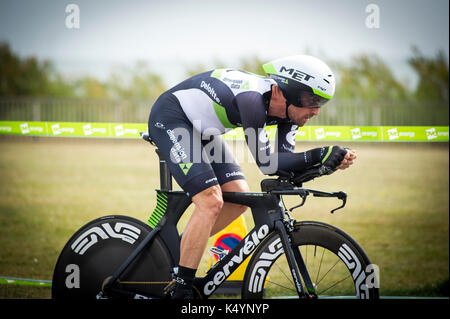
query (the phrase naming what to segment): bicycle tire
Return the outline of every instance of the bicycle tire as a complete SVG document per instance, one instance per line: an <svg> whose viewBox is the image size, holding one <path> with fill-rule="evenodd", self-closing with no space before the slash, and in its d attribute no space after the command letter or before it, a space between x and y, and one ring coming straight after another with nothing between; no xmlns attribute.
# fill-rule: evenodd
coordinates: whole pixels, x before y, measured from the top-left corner
<svg viewBox="0 0 450 319"><path fill-rule="evenodd" d="M152 229L151 227L140 221L131 217L118 215L112 215L99 218L90 222L79 229L68 241L59 256L54 271L52 285L52 298L97 298L105 279L113 274ZM152 244L145 248L125 271L121 277L119 286L125 287L134 293L146 296L163 297L163 289L171 279L170 271L173 267L173 263L165 245L158 235L153 240Z"/></svg>
<svg viewBox="0 0 450 319"><path fill-rule="evenodd" d="M372 265L369 259L361 247L347 234L334 226L323 223L311 221L296 222L295 228L291 235L291 245L294 249L299 247L317 294L319 298L344 298L379 299L378 269L376 265ZM250 299L273 298L299 298L292 280L292 276L285 257L280 258L284 253L279 236L274 232L258 247L248 265L244 278L242 290L242 298Z"/></svg>

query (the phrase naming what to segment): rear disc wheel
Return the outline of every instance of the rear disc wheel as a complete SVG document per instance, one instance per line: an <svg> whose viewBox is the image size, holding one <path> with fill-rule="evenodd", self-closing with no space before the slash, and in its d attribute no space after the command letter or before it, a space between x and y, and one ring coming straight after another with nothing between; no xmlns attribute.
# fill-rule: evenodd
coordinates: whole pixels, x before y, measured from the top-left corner
<svg viewBox="0 0 450 319"><path fill-rule="evenodd" d="M138 220L127 216L107 216L92 221L78 230L66 244L59 257L54 270L52 285L52 298L98 298L105 282L122 264L151 230L149 226ZM170 282L173 263L162 240L157 235L150 244L136 258L121 276L119 288L126 288L134 293L145 296L164 297L163 288Z"/></svg>

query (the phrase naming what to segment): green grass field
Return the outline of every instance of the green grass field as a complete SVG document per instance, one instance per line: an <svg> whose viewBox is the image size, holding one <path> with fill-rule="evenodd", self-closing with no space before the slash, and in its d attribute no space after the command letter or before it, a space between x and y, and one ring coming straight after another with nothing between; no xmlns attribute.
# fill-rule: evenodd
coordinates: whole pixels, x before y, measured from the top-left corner
<svg viewBox="0 0 450 319"><path fill-rule="evenodd" d="M104 140L0 137L0 276L51 280L57 257L64 244L77 229L92 219L109 214L125 214L146 221L156 202L154 189L159 185L158 162L153 148L139 140ZM347 207L332 215L328 212L339 203L334 199L309 198L305 206L295 211L294 217L299 220L319 220L335 225L348 233L360 243L374 264L380 268L380 290L382 295L448 296L449 258L449 154L448 143L432 144L356 143L347 145L357 150L359 158L351 169L307 183L305 187L331 191L343 190L349 194ZM0 298L50 298L50 289L0 285ZM236 143L235 149L252 191L259 191L259 183L263 177L254 163L250 163L248 155L241 143ZM297 151L318 147L319 144L297 143ZM199 273L206 269L210 257L206 252ZM248 228L252 227L250 212L245 213ZM288 205L297 204L297 199L286 199ZM189 215L189 211L181 222L185 223Z"/></svg>

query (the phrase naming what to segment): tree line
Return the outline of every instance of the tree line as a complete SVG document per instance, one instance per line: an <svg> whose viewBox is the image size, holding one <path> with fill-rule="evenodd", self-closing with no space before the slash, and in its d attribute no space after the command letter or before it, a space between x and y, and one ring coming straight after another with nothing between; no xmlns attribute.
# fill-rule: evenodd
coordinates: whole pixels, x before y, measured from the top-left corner
<svg viewBox="0 0 450 319"><path fill-rule="evenodd" d="M52 62L47 60L40 61L34 57L21 58L11 50L7 43L0 43L0 97L53 97L127 99L135 98L144 99L155 99L163 92L168 89L162 76L152 71L147 63L140 61L131 67L122 67L113 70L107 80L102 81L92 76L86 76L75 79L67 79L57 70ZM412 89L403 81L396 78L392 71L382 58L374 54L362 54L351 57L348 62L332 61L327 61L334 71L338 79L336 98L366 101L394 101L398 100L435 101L448 108L449 94L449 68L445 54L441 50L434 56L426 56L416 47L412 47L407 63L417 75L418 79L417 85ZM261 75L265 75L261 66L264 62L257 57L248 57L240 60L238 68ZM206 70L201 64L186 70L186 77ZM217 67L225 67L224 63L217 61Z"/></svg>

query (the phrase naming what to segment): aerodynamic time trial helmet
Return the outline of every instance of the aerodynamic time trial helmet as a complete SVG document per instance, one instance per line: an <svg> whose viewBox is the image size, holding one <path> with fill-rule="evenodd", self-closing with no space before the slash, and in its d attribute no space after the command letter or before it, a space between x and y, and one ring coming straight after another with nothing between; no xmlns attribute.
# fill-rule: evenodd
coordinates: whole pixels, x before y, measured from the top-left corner
<svg viewBox="0 0 450 319"><path fill-rule="evenodd" d="M287 101L288 105L292 104L298 107L307 107L312 108L321 106L327 102L333 97L335 90L335 78L330 68L322 61L316 57L305 55L296 55L274 60L263 65L264 71L268 74L270 78L274 79L282 91Z"/></svg>

